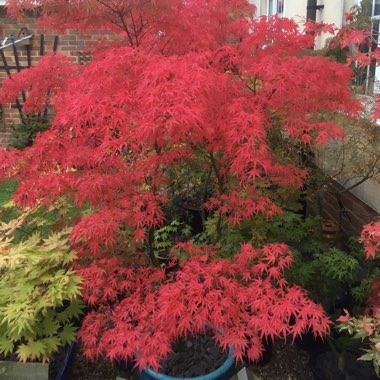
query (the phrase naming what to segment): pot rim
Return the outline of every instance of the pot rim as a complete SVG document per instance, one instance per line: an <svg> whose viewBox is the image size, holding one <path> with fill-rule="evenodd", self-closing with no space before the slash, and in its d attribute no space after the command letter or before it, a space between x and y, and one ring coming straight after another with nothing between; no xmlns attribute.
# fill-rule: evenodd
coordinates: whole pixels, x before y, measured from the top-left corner
<svg viewBox="0 0 380 380"><path fill-rule="evenodd" d="M182 380L186 379L193 380L215 380L221 377L235 365L234 351L231 346L229 349L228 355L226 359L222 365L213 371L206 374L194 377L188 377L186 378L182 377L178 377L167 375L163 373L153 371L151 368L143 368L143 372L147 373L150 376L157 380Z"/></svg>

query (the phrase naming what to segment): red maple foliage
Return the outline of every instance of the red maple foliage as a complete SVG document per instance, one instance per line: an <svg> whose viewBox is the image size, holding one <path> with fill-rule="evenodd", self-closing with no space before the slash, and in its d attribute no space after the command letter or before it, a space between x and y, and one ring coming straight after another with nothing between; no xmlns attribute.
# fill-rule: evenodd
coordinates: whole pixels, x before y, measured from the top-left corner
<svg viewBox="0 0 380 380"><path fill-rule="evenodd" d="M351 73L349 67L315 56L308 56L303 53L312 45L313 37L299 33L294 21L273 18L254 20L247 26L245 35L237 41L228 41L216 47L179 54L165 55L150 47L112 46L97 52L89 65L68 67L67 61L62 56L48 57L41 61L41 67L50 61L56 69L47 72L36 67L15 75L6 82L6 90L1 93L0 102L12 101L22 88L31 89L27 105L36 111L48 103L46 94L54 104L55 118L49 131L37 137L33 147L13 154L13 160L2 161L3 173L18 173L22 181L15 198L23 207L33 204L38 200L48 203L61 194L70 191L79 207L87 201L96 211L78 224L73 235L74 241L85 241L95 255L97 246L106 240L112 243L121 223L135 229L135 237L144 237L144 231L163 222L162 206L168 201L165 189L168 169L184 162L194 163L213 173L215 189L212 205L229 214L232 221L237 222L260 212L272 214L279 211L267 195L257 190L257 182L267 178L272 185L301 186L306 173L288 162L280 161L269 145L267 136L275 126L273 115L281 119L282 132L304 143L322 142L341 135L341 129L332 122L322 121L317 116L322 112L345 112L354 115L359 105L352 99L348 85ZM54 83L52 92L45 84Z"/></svg>
<svg viewBox="0 0 380 380"><path fill-rule="evenodd" d="M367 259L374 258L376 257L376 253L380 253L380 222L373 222L364 226L361 235L360 240L364 245L365 254Z"/></svg>
<svg viewBox="0 0 380 380"><path fill-rule="evenodd" d="M351 68L322 57L307 55L317 35L332 28L325 25L301 32L296 22L286 19L253 18L254 7L244 0L151 0L80 0L68 3L64 0L8 0L8 10L14 15L37 8L45 26L61 29L73 27L83 30L101 29L119 34L119 41L95 47L92 62L84 66L75 65L60 55L46 57L36 67L15 75L5 83L0 102L11 102L21 89L29 90L27 109L37 111L52 104L55 116L50 129L37 136L33 146L21 151L0 151L1 176L17 175L21 183L14 197L21 207L41 202L49 204L62 194L73 197L78 206L89 205L91 213L81 219L73 229L72 240L85 262L94 261L80 269L84 282L84 299L95 308L86 318L80 334L90 357L105 352L110 359L127 358L138 352L140 366L149 365L156 368L175 337L201 330L207 322L224 332L216 336L222 346L232 345L238 358L245 352L252 361L260 356L263 337L298 335L310 328L322 335L328 332L328 321L321 308L308 300L303 289L286 284L282 272L291 264L291 255L283 245L273 245L256 250L247 245L230 261L212 257L211 247L194 248L188 244L180 248L192 254L190 258L178 264L177 270L167 272L158 268L136 269L125 267L122 258L114 256L112 246L122 230L127 244L148 249L153 229L163 224L165 206L169 201L169 171L183 165L200 168L211 177L213 196L205 205L210 211L236 224L257 214L270 216L281 211L261 183L273 186L301 186L307 173L276 153L267 136L279 126L282 134L301 144L311 145L342 136L341 128L319 115L339 112L355 116L360 108L350 93Z"/></svg>
<svg viewBox="0 0 380 380"><path fill-rule="evenodd" d="M196 247L184 242L176 248L188 253L190 258L179 263L173 260L171 265L175 269L166 273L164 269L133 269L123 267L117 259L102 259L79 271L84 279L84 297L93 309L86 317L79 335L84 342L85 354L93 359L105 353L111 360L132 360L138 352L137 363L141 368L147 366L157 369L160 361L171 351L171 346L176 337L203 332L207 326L214 326L216 339L222 348L233 347L237 359L242 359L245 354L252 361L259 359L262 353L264 340L291 336L295 338L312 327L315 335L324 336L329 332L329 322L322 307L308 299L304 290L297 286L289 286L283 277L284 271L291 265L292 255L284 244L270 244L259 250L248 244L242 246L241 251L231 260L214 258L214 247Z"/></svg>
<svg viewBox="0 0 380 380"><path fill-rule="evenodd" d="M367 260L371 259L375 259L380 257L380 222L373 222L364 226L359 240L364 245L364 249L365 255ZM368 299L368 303L367 314L378 315L380 310L380 293L379 278L375 277L372 282L370 291L370 295ZM380 320L378 323L380 324Z"/></svg>

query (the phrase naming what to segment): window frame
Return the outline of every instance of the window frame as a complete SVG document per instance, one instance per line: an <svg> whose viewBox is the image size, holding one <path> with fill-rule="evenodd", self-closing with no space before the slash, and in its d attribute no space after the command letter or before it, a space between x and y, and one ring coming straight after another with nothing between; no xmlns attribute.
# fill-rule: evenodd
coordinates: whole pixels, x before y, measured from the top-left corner
<svg viewBox="0 0 380 380"><path fill-rule="evenodd" d="M286 0L267 0L266 7L266 13L267 17L271 17L275 15L278 15L279 18L287 17L285 16L286 12ZM280 2L282 2L282 12L280 13L278 13Z"/></svg>

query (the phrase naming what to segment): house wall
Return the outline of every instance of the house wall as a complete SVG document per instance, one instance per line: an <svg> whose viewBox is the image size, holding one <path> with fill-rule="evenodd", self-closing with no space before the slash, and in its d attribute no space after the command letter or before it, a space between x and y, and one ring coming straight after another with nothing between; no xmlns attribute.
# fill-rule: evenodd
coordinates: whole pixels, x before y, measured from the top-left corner
<svg viewBox="0 0 380 380"><path fill-rule="evenodd" d="M348 11L361 0L318 0L317 4L325 6L322 10L317 10L316 21L321 22L330 23L340 27L344 24L345 20L344 13ZM284 17L291 18L298 22L301 26L305 22L307 14L307 0L285 0L284 13ZM257 16L266 15L267 9L267 2L270 0L251 0L257 7L258 9ZM316 48L323 48L327 39L331 37L331 35L326 34L317 39L316 44Z"/></svg>
<svg viewBox="0 0 380 380"><path fill-rule="evenodd" d="M295 19L295 20L300 22L306 19L306 14L307 10L306 3L307 5L307 0L285 0L285 17Z"/></svg>
<svg viewBox="0 0 380 380"><path fill-rule="evenodd" d="M343 21L344 12L348 12L352 7L360 2L360 0L318 0L317 5L324 5L324 9L317 12L317 22L319 17L319 19L328 22L325 20L336 20L340 26ZM292 18L301 18L305 19L307 12L307 0L285 0L285 17ZM259 9L258 15L265 15L267 7L266 7L268 0L251 0Z"/></svg>

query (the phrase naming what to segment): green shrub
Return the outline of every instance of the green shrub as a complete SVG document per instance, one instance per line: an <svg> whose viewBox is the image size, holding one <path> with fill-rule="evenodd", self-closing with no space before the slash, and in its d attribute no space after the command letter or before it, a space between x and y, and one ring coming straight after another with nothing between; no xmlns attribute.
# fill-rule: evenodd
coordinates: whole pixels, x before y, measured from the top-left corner
<svg viewBox="0 0 380 380"><path fill-rule="evenodd" d="M27 147L32 145L34 140L38 133L44 132L50 125L50 120L46 117L32 114L28 115L24 122L17 125L14 128L11 135L12 141L9 145L19 149L23 149Z"/></svg>
<svg viewBox="0 0 380 380"><path fill-rule="evenodd" d="M244 221L236 226L228 225L224 220L223 233L220 242L221 247L220 251L222 256L229 257L231 253L237 250L242 243L248 242L259 248L265 244L279 242L287 244L293 252L294 262L291 268L286 275L288 281L302 286L307 289L312 297L319 302L326 301L326 307L348 289L358 302L358 306L362 307L365 296L368 292L368 285L365 279L358 287L357 283L358 273L369 266L360 259L363 253L358 253L361 247L350 244L346 250L330 247L322 241L321 228L321 220L317 217L311 217L305 218L301 215L287 210L283 215L276 216L266 221L258 217ZM210 218L206 223L206 231L203 236L197 237L198 241L212 242L212 237L215 233L216 218Z"/></svg>

